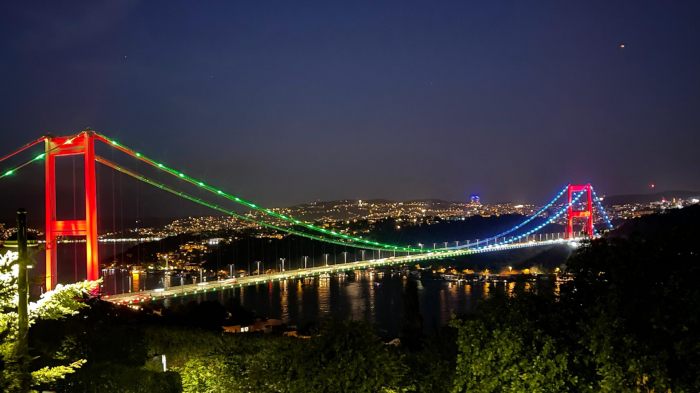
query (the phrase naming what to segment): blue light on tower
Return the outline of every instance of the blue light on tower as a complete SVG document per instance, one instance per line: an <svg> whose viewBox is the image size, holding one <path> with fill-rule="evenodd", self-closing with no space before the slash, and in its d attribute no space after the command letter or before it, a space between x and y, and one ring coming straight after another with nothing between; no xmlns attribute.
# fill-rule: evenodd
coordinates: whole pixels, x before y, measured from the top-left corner
<svg viewBox="0 0 700 393"><path fill-rule="evenodd" d="M479 205L480 203L480 196L478 195L471 195L470 200L472 205Z"/></svg>

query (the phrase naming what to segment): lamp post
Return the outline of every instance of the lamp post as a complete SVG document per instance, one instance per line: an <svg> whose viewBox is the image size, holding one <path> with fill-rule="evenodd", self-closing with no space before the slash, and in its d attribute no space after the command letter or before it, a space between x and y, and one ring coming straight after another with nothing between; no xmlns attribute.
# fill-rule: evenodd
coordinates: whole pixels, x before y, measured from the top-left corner
<svg viewBox="0 0 700 393"><path fill-rule="evenodd" d="M325 266L328 266L328 255L330 254L325 253L327 254L323 254L324 256Z"/></svg>
<svg viewBox="0 0 700 393"><path fill-rule="evenodd" d="M27 214L25 209L21 208L17 212L17 227L16 240L11 238L5 241L4 245L9 248L17 248L17 295L18 301L17 308L18 334L16 338L16 349L19 360L18 364L20 373L19 388L20 393L29 393L31 384L31 375L29 371L29 366L30 358L28 352L28 276L27 269L32 267L27 248L36 246L36 241L28 239L26 219Z"/></svg>
<svg viewBox="0 0 700 393"><path fill-rule="evenodd" d="M22 208L17 211L17 231L18 263L19 267L18 278L18 343L17 347L20 358L20 392L24 393L29 392L31 381L31 375L29 371L28 336L28 282L27 265L28 261L27 248L27 231L26 218L27 214L25 209Z"/></svg>
<svg viewBox="0 0 700 393"><path fill-rule="evenodd" d="M257 265L257 270L259 276L260 274L260 262L262 261L255 261L255 262Z"/></svg>
<svg viewBox="0 0 700 393"><path fill-rule="evenodd" d="M285 260L285 258L280 258L281 264L281 269L283 273L285 270L284 266Z"/></svg>
<svg viewBox="0 0 700 393"><path fill-rule="evenodd" d="M304 256L304 269L308 268L307 267L307 264L308 256Z"/></svg>

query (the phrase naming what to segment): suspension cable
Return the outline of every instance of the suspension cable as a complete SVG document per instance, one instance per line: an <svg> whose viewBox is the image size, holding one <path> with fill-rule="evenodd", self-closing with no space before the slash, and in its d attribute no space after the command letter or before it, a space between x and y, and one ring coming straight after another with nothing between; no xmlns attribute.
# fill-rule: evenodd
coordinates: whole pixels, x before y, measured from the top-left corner
<svg viewBox="0 0 700 393"><path fill-rule="evenodd" d="M313 239L324 242L342 245L348 245L352 247L390 251L387 249L383 249L376 247L368 247L360 245L356 245L328 238L323 238L306 233L283 227L257 220L248 216L239 214L235 212L214 204L210 203L176 190L165 185L151 180L132 171L119 166L100 156L95 155L95 160L109 167L143 182L161 189L188 200L198 203L202 205L225 213L256 224L288 233Z"/></svg>
<svg viewBox="0 0 700 393"><path fill-rule="evenodd" d="M591 190L593 194L593 196L602 215L608 225L609 229L613 229L613 225L607 215L604 207L603 207L592 186L591 185Z"/></svg>
<svg viewBox="0 0 700 393"><path fill-rule="evenodd" d="M273 211L269 209L260 207L255 204L210 186L181 172L175 170L153 160L98 133L95 133L96 138L126 153L163 171L208 191L273 217L293 223L297 225L301 225L311 230L335 237L367 244L374 247L378 247L383 250L413 252L444 252L449 249L473 247L512 232L520 228L533 220L552 205L567 189L568 185L548 204L537 213L515 227L500 234L467 246L449 248L431 249L425 249L399 246L377 242L359 237L352 236L325 229Z"/></svg>
<svg viewBox="0 0 700 393"><path fill-rule="evenodd" d="M31 159L0 174L0 179L11 175L20 169L36 161L43 159L46 155L46 153L50 152L57 149L65 144L70 143L74 139L78 137L85 132L81 132L81 133L70 139L68 139L62 143Z"/></svg>
<svg viewBox="0 0 700 393"><path fill-rule="evenodd" d="M29 143L22 147L9 154L5 155L4 157L0 158L0 162L1 162L37 144L43 141L48 137L44 136L34 141Z"/></svg>
<svg viewBox="0 0 700 393"><path fill-rule="evenodd" d="M206 184L183 173L175 170L144 156L144 155L122 145L114 140L109 139L99 133L95 133L96 138L126 153L163 171L208 191L217 195L279 219L292 223L296 225L301 225L308 229L322 233L326 235L356 242L363 243L375 248L380 248L393 251L420 252L428 251L439 252L447 251L443 249L423 249L408 247L404 247L388 244L381 243L359 237L338 233L332 230L328 230L273 211L259 206Z"/></svg>
<svg viewBox="0 0 700 393"><path fill-rule="evenodd" d="M553 222L560 217L563 213L567 211L569 207L576 203L582 196L589 186L586 186L573 198L571 202L564 206L554 215L552 217L548 218L546 222L535 228L517 237L513 237L509 240L504 240L503 242L488 246L477 247L477 248L460 251L455 250L456 253L463 253L472 250L476 251L508 244L527 236L547 225Z"/></svg>
<svg viewBox="0 0 700 393"><path fill-rule="evenodd" d="M567 184L550 202L543 207L537 212L524 221L519 224L508 230L491 237L478 241L474 243L462 245L463 246L450 247L450 249L454 249L471 248L498 238L519 229L536 218L543 213L553 205L566 191L571 184Z"/></svg>

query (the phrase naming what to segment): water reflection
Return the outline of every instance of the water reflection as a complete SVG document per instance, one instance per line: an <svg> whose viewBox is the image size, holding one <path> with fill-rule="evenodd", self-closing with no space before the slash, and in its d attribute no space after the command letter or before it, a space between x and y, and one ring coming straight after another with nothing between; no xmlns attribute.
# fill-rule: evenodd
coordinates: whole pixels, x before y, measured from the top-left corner
<svg viewBox="0 0 700 393"><path fill-rule="evenodd" d="M318 323L327 315L341 320L354 319L378 324L379 330L389 335L397 335L401 314L401 295L407 279L401 274L387 274L380 275L375 272L357 271L344 276L312 277L271 283L170 299L165 304L179 304L191 301L215 300L225 304L233 297L238 297L240 304L262 316L280 319L286 323L303 326L310 322ZM464 282L452 282L437 280L421 280L418 287L421 310L424 320L424 328L427 333L432 332L435 326L446 324L453 316L466 314L473 309L477 301L493 290L510 290L512 285L494 286L488 283ZM131 281L124 284L117 280L117 289L123 285L136 291L145 287L152 288L162 280L170 286L177 286L182 281L180 277L141 273L117 276ZM106 276L105 289L114 288L115 276Z"/></svg>
<svg viewBox="0 0 700 393"><path fill-rule="evenodd" d="M134 272L131 276L131 282L132 284L130 286L131 290L129 291L133 292L137 292L140 291L140 281L141 273Z"/></svg>

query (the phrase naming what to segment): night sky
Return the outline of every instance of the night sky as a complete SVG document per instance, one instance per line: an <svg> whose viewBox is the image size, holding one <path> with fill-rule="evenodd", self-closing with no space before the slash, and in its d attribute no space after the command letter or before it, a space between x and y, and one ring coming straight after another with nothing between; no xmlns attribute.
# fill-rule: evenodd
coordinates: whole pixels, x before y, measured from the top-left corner
<svg viewBox="0 0 700 393"><path fill-rule="evenodd" d="M688 1L516 1L399 1L277 1L175 1L3 2L0 8L0 146L3 154L46 133L73 134L88 126L189 174L264 205L289 205L317 200L386 198L390 199L437 198L461 201L478 192L486 203L506 201L543 203L566 183L591 182L601 194L646 193L653 181L657 190L700 188L700 2ZM24 184L25 180L0 179L5 189ZM43 172L35 168L26 171L38 184ZM21 194L42 196L42 185Z"/></svg>

